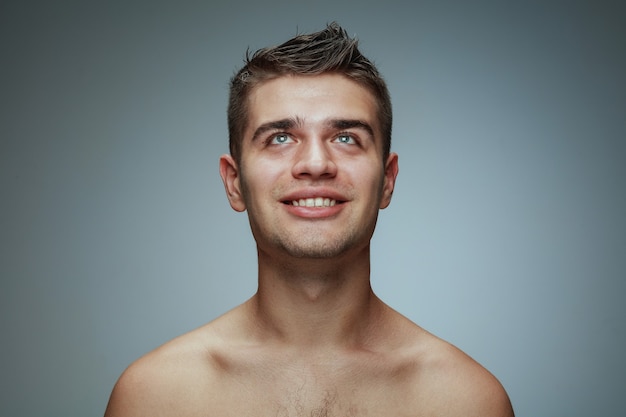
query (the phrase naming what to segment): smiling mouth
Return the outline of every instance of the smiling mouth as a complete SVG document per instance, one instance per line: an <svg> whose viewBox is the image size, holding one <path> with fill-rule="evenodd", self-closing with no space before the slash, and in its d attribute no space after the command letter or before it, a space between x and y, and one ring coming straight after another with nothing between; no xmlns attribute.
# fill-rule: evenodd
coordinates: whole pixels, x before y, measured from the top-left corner
<svg viewBox="0 0 626 417"><path fill-rule="evenodd" d="M334 199L321 197L316 197L314 198L309 198L301 199L297 200L285 201L286 204L292 205L296 207L331 207L337 204L342 203Z"/></svg>

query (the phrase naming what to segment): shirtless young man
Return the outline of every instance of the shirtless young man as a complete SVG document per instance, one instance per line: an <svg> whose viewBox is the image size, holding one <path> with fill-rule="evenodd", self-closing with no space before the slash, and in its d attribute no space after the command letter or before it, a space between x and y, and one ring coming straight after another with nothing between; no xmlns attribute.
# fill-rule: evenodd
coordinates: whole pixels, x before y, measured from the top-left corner
<svg viewBox="0 0 626 417"><path fill-rule="evenodd" d="M370 284L370 243L379 210L389 206L398 170L398 155L389 152L391 132L391 107L386 86L373 65L357 51L356 42L334 23L321 32L298 36L280 46L258 51L232 79L229 109L230 153L220 158L220 171L230 205L237 211L246 210L258 250L258 292L245 303L204 326L166 344L136 361L124 372L114 388L105 416L283 417L318 416L330 417L367 416L389 417L448 416L502 417L514 415L508 397L499 382L485 369L456 348L430 334L387 306L373 293Z"/></svg>

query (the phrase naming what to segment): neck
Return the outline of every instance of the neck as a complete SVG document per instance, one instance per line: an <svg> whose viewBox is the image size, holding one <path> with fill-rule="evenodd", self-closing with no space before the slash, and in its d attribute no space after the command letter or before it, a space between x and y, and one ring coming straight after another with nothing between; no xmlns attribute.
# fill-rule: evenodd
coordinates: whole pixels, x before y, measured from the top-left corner
<svg viewBox="0 0 626 417"><path fill-rule="evenodd" d="M364 335L370 330L372 313L381 303L371 290L370 279L369 249L365 249L364 253L352 260L342 259L293 259L276 261L259 253L259 288L257 293L250 301L252 312L260 322L263 336L269 335L276 341L310 348L319 347L354 347L364 343Z"/></svg>

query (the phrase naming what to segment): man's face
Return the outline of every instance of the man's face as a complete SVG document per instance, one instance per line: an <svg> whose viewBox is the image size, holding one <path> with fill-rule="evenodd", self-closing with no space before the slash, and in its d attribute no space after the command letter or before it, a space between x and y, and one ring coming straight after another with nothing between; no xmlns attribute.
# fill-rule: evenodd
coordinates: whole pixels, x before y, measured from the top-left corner
<svg viewBox="0 0 626 417"><path fill-rule="evenodd" d="M378 211L389 204L398 169L397 155L391 154L385 162L382 158L382 138L374 96L366 89L338 73L313 76L285 76L265 82L250 92L248 122L243 138L240 167L230 156L222 157L220 169L232 207L239 211L247 210L251 227L260 251L273 252L278 250L296 257L324 258L337 256L350 250L360 250L368 245L376 222Z"/></svg>

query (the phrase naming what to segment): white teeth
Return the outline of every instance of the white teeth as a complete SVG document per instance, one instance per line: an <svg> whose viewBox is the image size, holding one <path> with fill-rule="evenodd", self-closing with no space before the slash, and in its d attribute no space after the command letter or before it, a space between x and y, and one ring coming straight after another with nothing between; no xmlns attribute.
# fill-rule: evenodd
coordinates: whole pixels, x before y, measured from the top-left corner
<svg viewBox="0 0 626 417"><path fill-rule="evenodd" d="M312 207L331 207L336 204L336 200L322 197L318 197L316 198L309 198L297 200L293 200L292 203L293 206Z"/></svg>

